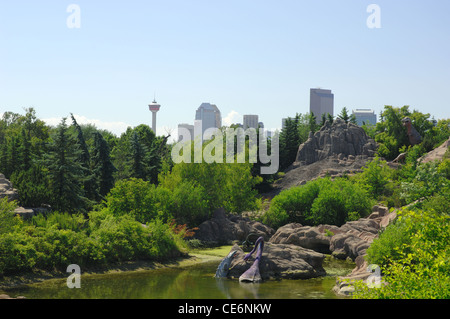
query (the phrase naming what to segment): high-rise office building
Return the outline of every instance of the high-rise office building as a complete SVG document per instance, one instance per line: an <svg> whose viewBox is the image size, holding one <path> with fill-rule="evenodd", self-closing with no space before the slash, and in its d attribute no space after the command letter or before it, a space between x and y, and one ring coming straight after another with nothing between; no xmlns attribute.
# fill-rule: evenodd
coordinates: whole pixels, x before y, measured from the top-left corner
<svg viewBox="0 0 450 319"><path fill-rule="evenodd" d="M244 115L243 118L243 129L245 130L249 128L252 128L257 129L258 127L259 119L258 115Z"/></svg>
<svg viewBox="0 0 450 319"><path fill-rule="evenodd" d="M220 129L222 125L222 120L220 111L216 105L208 103L202 103L196 112L195 121L201 121L202 131L202 136L207 129L212 128L216 128Z"/></svg>
<svg viewBox="0 0 450 319"><path fill-rule="evenodd" d="M332 116L334 116L334 95L331 90L321 89L310 89L310 113L313 113L318 123L321 121L322 115L328 113Z"/></svg>
<svg viewBox="0 0 450 319"><path fill-rule="evenodd" d="M352 113L355 117L356 121L359 126L361 126L364 124L369 124L376 125L377 121L377 116L373 110L371 109L356 109L352 111Z"/></svg>

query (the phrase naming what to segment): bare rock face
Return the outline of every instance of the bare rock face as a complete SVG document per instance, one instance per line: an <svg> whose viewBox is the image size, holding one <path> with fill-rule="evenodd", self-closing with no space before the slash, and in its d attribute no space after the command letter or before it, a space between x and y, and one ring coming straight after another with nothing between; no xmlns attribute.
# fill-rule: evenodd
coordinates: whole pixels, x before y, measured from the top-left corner
<svg viewBox="0 0 450 319"><path fill-rule="evenodd" d="M444 154L450 149L450 138L438 147L418 159L418 162L424 163L431 162L437 160L441 160L444 158Z"/></svg>
<svg viewBox="0 0 450 319"><path fill-rule="evenodd" d="M325 255L296 245L278 244L269 243L265 243L261 259L259 263L259 269L262 280L275 279L306 279L324 276L326 273L322 265ZM231 263L230 270L228 276L232 278L238 278L253 265L254 257L244 261L245 252L239 246L235 245L231 250L236 252Z"/></svg>
<svg viewBox="0 0 450 319"><path fill-rule="evenodd" d="M275 232L273 229L259 222L250 220L250 219L238 216L227 215L224 209L219 209L214 212L212 219L204 222L200 225L194 236L194 238L207 242L218 244L228 244L236 240L243 241L246 239L249 234L253 233L257 237L262 236L267 242Z"/></svg>
<svg viewBox="0 0 450 319"><path fill-rule="evenodd" d="M342 119L338 118L331 124L327 121L323 127L319 131L314 134L310 133L308 140L300 146L295 161L304 165L308 165L335 155L339 155L343 157L362 155L373 157L377 148L375 141L369 138L362 128L351 123L346 123Z"/></svg>

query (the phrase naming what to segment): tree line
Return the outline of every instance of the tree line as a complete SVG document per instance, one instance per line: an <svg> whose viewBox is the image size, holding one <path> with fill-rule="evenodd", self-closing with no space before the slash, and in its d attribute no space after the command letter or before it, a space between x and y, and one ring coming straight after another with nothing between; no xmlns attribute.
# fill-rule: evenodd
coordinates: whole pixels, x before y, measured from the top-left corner
<svg viewBox="0 0 450 319"><path fill-rule="evenodd" d="M0 123L0 170L20 192L20 205L27 207L39 207L44 203L59 211L70 212L87 212L97 203L101 202L113 187L116 181L133 177L156 183L164 162L170 163L167 159L170 153L165 137L156 137L148 125L140 125L134 128L129 127L119 138L108 131L99 129L92 125L80 125L71 113L69 124L67 118L63 118L57 127L52 127L36 117L34 108L28 108L25 115L9 112L4 113Z"/></svg>

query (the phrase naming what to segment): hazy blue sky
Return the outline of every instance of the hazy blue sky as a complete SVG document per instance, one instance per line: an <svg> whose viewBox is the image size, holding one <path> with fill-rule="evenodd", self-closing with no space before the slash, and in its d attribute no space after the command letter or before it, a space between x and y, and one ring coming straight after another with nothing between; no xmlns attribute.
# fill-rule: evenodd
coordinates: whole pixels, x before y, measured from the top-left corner
<svg viewBox="0 0 450 319"><path fill-rule="evenodd" d="M162 106L158 116L158 134L165 134L165 126L176 130L178 123L192 123L198 106L203 102L211 102L218 106L225 121L242 122L242 114L258 114L268 128L281 127L281 118L309 111L309 89L316 87L331 89L335 95L335 115L343 108L373 108L378 115L385 104L397 106L409 105L414 109L434 115L437 119L450 117L450 104L448 95L450 80L450 0L417 1L411 0L354 0L278 1L228 0L101 1L97 0L12 1L0 0L0 114L6 111L22 113L24 107L34 107L39 118L55 122L72 112L85 121L89 121L118 133L128 125L151 124L151 114L147 107L156 91L156 99ZM369 29L366 23L368 16L367 7L373 3L381 8L381 28ZM71 14L66 10L71 3L80 7L81 28L68 28L66 21Z"/></svg>

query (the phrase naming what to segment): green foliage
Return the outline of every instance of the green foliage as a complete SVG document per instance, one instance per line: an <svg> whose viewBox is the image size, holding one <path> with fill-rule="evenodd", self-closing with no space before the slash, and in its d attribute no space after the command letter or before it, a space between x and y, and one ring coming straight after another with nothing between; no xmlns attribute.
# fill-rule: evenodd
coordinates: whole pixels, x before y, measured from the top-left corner
<svg viewBox="0 0 450 319"><path fill-rule="evenodd" d="M47 174L47 170L43 166L35 164L29 169L16 171L12 174L10 179L15 188L19 190L19 201L21 206L28 207L41 207L42 204L50 203L51 199L50 182Z"/></svg>
<svg viewBox="0 0 450 319"><path fill-rule="evenodd" d="M312 130L314 133L317 129L317 125L315 122L315 117L312 116L312 114L296 114L296 116L292 118L288 117L284 123L284 127L281 131L279 139L280 147L280 169L284 170L288 167L295 161L299 145L307 140L309 133Z"/></svg>
<svg viewBox="0 0 450 319"><path fill-rule="evenodd" d="M14 217L14 211L17 206L15 202L9 202L7 197L0 199L0 235L9 232L15 224Z"/></svg>
<svg viewBox="0 0 450 319"><path fill-rule="evenodd" d="M450 135L449 119L436 121L430 118L430 114L424 114L414 110L410 112L409 107L404 105L401 109L390 106L385 106L384 110L381 114L380 122L376 124L376 134L371 134L379 144L378 154L386 159L391 160L398 156L402 149L405 150L410 144L407 134L407 130L402 124L401 120L405 117L409 117L414 127L422 137L421 147L423 152L428 152L443 143Z"/></svg>
<svg viewBox="0 0 450 319"><path fill-rule="evenodd" d="M392 179L394 178L394 174L393 170L388 167L387 162L377 157L375 159L367 163L365 167L363 167L363 172L357 175L353 180L358 183L360 187L365 188L370 195L375 199L380 199L382 195L392 195L391 189L389 189L388 184L392 183Z"/></svg>
<svg viewBox="0 0 450 319"><path fill-rule="evenodd" d="M354 114L349 115L348 110L345 106L341 111L341 113L337 116L340 118L346 123L350 122L354 124L358 124L356 123L356 119L354 115Z"/></svg>
<svg viewBox="0 0 450 319"><path fill-rule="evenodd" d="M81 215L72 215L65 213L53 213L47 216L37 216L30 222L17 222L5 232L0 232L0 275L12 275L37 269L56 270L64 271L69 264L77 264L83 267L102 265L119 261L136 260L157 260L174 256L185 250L185 245L181 237L167 224L158 219L156 219L144 226L129 215L115 216L105 210L89 213L89 221ZM10 223L13 217L9 216Z"/></svg>
<svg viewBox="0 0 450 319"><path fill-rule="evenodd" d="M227 211L239 213L245 210L252 210L258 208L258 202L256 199L257 192L253 187L260 182L260 178L252 176L251 171L252 163L213 163L209 164L204 162L202 163L180 163L175 165L170 173L165 174L160 177L160 186L173 191L178 187L176 186L184 181L189 181L193 187L202 186L204 196L203 200L207 203L210 213L219 208L224 207Z"/></svg>
<svg viewBox="0 0 450 319"><path fill-rule="evenodd" d="M369 289L363 285L359 285L354 298L413 299L448 299L450 295L450 250L448 244L450 240L450 222L449 215L435 212L426 212L419 210L401 212L397 222L389 226L371 246L368 250L369 262L378 262L383 272L383 280L387 283L376 289Z"/></svg>
<svg viewBox="0 0 450 319"><path fill-rule="evenodd" d="M50 183L51 197L52 206L57 210L70 212L83 211L88 208L89 202L84 196L82 185L85 180L86 169L79 160L81 153L74 138L69 134L65 117L61 122L52 138L52 142L49 147L49 151L44 155L43 162L48 171L48 176Z"/></svg>
<svg viewBox="0 0 450 319"><path fill-rule="evenodd" d="M340 226L349 220L353 220L369 214L373 203L365 190L345 178L337 179L334 182L327 178L307 182L304 186L296 187L283 191L272 199L271 205L269 209L262 218L263 222L275 228L277 228L288 223L296 222L307 225L331 224Z"/></svg>
<svg viewBox="0 0 450 319"><path fill-rule="evenodd" d="M118 181L115 186L106 197L106 206L108 210L112 215L117 216L129 215L142 223L148 222L157 217L157 210L155 200L155 186L149 182L143 181L142 179L132 178L131 179Z"/></svg>
<svg viewBox="0 0 450 319"><path fill-rule="evenodd" d="M433 195L438 194L449 193L450 181L448 177L448 173L450 164L450 160L447 159L441 162L431 162L423 164L417 166L415 177L410 181L402 182L402 188L403 190L402 195L408 203L420 199L426 199Z"/></svg>

